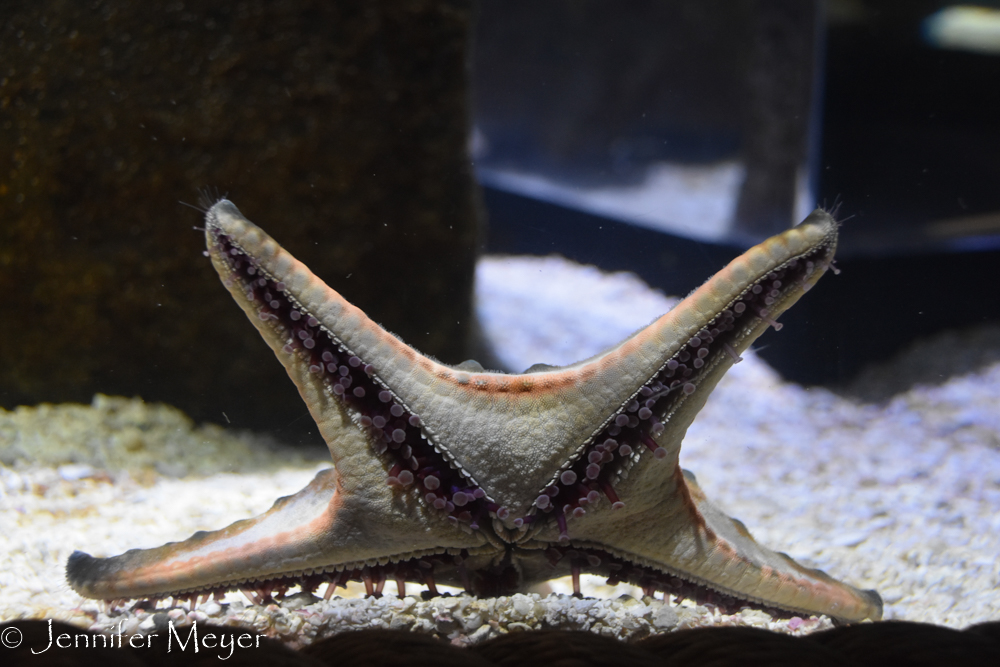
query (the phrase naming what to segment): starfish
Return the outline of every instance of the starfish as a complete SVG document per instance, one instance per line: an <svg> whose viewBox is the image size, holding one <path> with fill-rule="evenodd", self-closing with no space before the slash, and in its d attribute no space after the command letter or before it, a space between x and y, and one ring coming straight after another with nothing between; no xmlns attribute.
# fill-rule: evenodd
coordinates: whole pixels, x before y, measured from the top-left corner
<svg viewBox="0 0 1000 667"><path fill-rule="evenodd" d="M775 319L798 299L831 267L838 225L828 213L817 209L801 224L745 252L669 312L612 349L567 367L533 366L520 375L489 372L473 361L450 367L426 357L374 323L223 199L206 211L207 253L223 282L290 374L328 446L334 462L299 493L279 499L268 512L213 532L198 532L185 541L100 559L76 550L67 562L67 581L81 595L104 600L193 599L239 589L259 603L298 585L310 593L327 582L326 596L348 581L363 581L369 594L380 595L386 579L395 581L401 597L408 581L423 584L435 595L437 582L458 585L477 595L508 594L552 578L571 574L578 594L581 571L641 585L647 594L705 590L788 612L827 615L842 622L881 618L882 603L876 591L862 591L756 543L746 528L707 500L692 474L677 465L684 433L724 373L767 327L781 328Z"/></svg>

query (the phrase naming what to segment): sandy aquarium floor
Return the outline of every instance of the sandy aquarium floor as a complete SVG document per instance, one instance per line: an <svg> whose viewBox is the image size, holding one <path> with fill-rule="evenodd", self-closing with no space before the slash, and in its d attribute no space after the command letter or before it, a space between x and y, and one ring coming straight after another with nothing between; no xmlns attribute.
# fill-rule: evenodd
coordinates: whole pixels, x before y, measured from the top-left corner
<svg viewBox="0 0 1000 667"><path fill-rule="evenodd" d="M109 610L72 592L64 582L64 564L74 548L103 556L184 539L196 530L212 530L267 509L277 497L300 490L327 463L321 453L290 454L271 441L210 426L197 427L173 408L99 395L91 406L38 406L0 414L0 620L53 617L108 630L155 631L170 620L245 623L297 645L351 627L398 627L437 632L459 642L476 641L517 628L572 627L624 637L702 624L751 624L797 633L829 626L828 619L774 619L755 609L724 617L712 606L647 598L631 587L608 588L594 577L585 585L591 599L574 599L565 580L526 595L480 600L461 595L422 600L414 584L406 590L417 597L398 599L391 583L382 599L361 599L355 588L326 603L301 595L264 607L250 605L240 594L228 594L225 603L203 602L197 609ZM934 386L918 386L879 404L860 404L827 391L786 384L751 352L722 382L684 441L680 462L695 473L710 499L745 523L760 542L860 587L877 589L885 599L885 618L930 622L958 628L1000 616L1000 365L986 366ZM556 258L485 258L478 268L478 311L486 335L507 367L520 370L536 362L568 364L607 348L669 309L673 302L626 273L609 275ZM920 364L920 354L910 354L905 363ZM781 345L781 334L770 334L770 344Z"/></svg>

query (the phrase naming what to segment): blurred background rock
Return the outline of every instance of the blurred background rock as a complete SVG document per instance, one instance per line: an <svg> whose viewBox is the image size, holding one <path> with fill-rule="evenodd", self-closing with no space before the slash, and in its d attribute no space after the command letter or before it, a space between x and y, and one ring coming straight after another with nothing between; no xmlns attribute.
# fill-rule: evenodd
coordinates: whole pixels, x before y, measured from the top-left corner
<svg viewBox="0 0 1000 667"><path fill-rule="evenodd" d="M177 201L198 205L200 187L228 197L311 269L377 321L423 351L455 363L467 358L471 327L471 286L479 232L476 192L466 150L469 120L466 62L471 18L471 0L396 0L384 3L250 0L213 6L171 1L7 2L0 34L0 153L8 162L0 177L0 406L67 401L89 402L95 393L135 395L176 405L194 418L260 429L302 431L315 429L292 384L217 279L202 251L201 215Z"/></svg>

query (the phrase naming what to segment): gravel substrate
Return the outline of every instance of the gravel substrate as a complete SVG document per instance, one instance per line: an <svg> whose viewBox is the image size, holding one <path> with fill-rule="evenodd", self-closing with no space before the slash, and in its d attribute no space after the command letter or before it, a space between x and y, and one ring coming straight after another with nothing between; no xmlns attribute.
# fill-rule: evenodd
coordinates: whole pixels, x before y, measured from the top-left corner
<svg viewBox="0 0 1000 667"><path fill-rule="evenodd" d="M43 406L0 413L0 620L50 617L107 630L155 631L169 620L248 624L297 645L352 627L398 627L435 632L463 644L512 630L543 627L577 628L625 638L704 624L748 624L797 633L830 626L828 619L775 619L756 609L725 616L711 606L653 600L628 587L609 588L592 578L585 586L594 599L574 600L567 582L554 581L548 590L482 601L462 595L432 599L336 599L326 602L299 595L266 607L248 605L238 593L227 596L226 604L204 603L195 610L111 611L70 591L62 576L66 558L77 548L102 556L185 538L196 530L212 530L267 509L276 498L299 490L323 464L301 454L293 458L260 438L195 427L172 408L98 396L93 406ZM917 386L880 405L858 404L827 391L786 384L751 352L724 380L687 436L681 456L712 500L746 523L759 541L855 585L879 590L886 602L885 617L942 624L958 628L1000 616L1000 365L989 366L932 386ZM597 353L654 319L674 303L627 274L608 275L555 258L486 258L479 266L479 316L498 357L513 370L539 362L563 365ZM781 335L771 332L767 344L781 345ZM921 363L913 354L905 363Z"/></svg>

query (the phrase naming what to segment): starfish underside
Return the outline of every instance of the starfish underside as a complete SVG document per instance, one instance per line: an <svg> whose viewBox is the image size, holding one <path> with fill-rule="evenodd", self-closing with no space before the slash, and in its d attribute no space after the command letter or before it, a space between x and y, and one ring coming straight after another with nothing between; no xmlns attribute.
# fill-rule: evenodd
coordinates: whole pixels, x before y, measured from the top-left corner
<svg viewBox="0 0 1000 667"><path fill-rule="evenodd" d="M751 343L820 278L832 261L838 226L826 212L816 211L800 225L747 251L669 312L610 351L561 369L539 365L520 375L487 372L472 361L452 368L427 358L378 326L241 215L233 204L222 199L206 213L206 236L210 257L223 282L292 377L329 447L334 463L297 494L279 499L266 514L179 542L102 559L75 551L67 565L68 583L83 596L108 600L190 598L241 588L258 601L297 585L310 592L328 582L327 595L350 580L364 581L370 594L380 594L385 580L395 580L402 595L406 582L458 585L478 595L507 594L555 577L589 572L642 586L647 592L686 593L692 586L787 612L828 615L844 622L882 616L878 593L856 589L756 543L744 526L708 502L692 475L677 465L682 436L721 377Z"/></svg>

